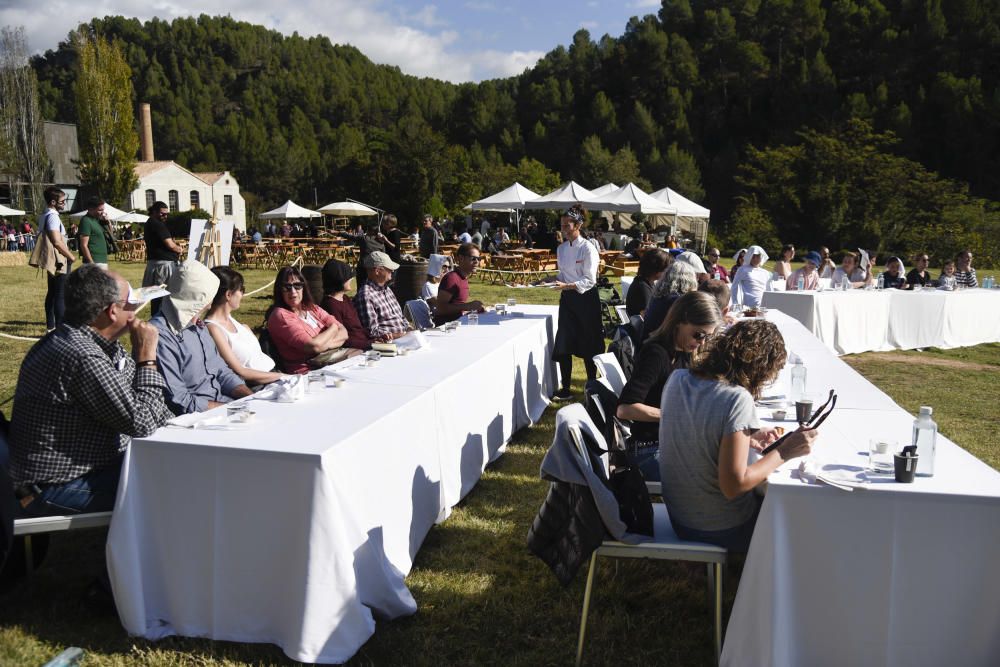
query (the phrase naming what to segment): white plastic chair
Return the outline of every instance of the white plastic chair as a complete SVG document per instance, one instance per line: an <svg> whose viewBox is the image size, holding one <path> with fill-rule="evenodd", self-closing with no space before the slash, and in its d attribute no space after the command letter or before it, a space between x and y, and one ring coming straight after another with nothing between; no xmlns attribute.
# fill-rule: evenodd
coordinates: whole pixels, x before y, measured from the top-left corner
<svg viewBox="0 0 1000 667"><path fill-rule="evenodd" d="M599 371L601 377L606 379L608 383L616 395L620 396L626 383L625 375L623 370L612 352L593 356L593 360Z"/></svg>
<svg viewBox="0 0 1000 667"><path fill-rule="evenodd" d="M433 322L428 304L424 301L420 299L414 299L406 302L405 306L409 318L417 328L421 330L430 329L435 326Z"/></svg>
<svg viewBox="0 0 1000 667"><path fill-rule="evenodd" d="M673 530L665 504L654 502L654 537L651 541L634 544L628 544L614 540L606 540L593 552L590 562L583 604L576 659L576 666L581 665L585 638L585 634L598 557L633 558L703 562L707 564L709 592L713 599L714 643L716 662L720 659L722 642L722 605L723 565L727 559L727 550L723 547L680 539ZM593 466L587 452L578 425L572 424L568 429L578 453L588 466ZM606 476L608 471L594 469L595 474ZM606 448L602 437L598 444Z"/></svg>

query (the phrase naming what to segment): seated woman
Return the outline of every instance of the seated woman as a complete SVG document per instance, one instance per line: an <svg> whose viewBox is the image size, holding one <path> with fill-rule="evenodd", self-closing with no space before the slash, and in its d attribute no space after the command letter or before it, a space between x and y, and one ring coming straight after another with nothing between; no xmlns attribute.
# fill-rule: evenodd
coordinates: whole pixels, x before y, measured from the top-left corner
<svg viewBox="0 0 1000 667"><path fill-rule="evenodd" d="M427 279L423 286L420 298L427 302L431 309L435 308L441 278L452 269L452 264L451 259L447 256L439 254L430 254L428 262Z"/></svg>
<svg viewBox="0 0 1000 667"><path fill-rule="evenodd" d="M298 268L287 265L279 271L274 285L273 302L266 315L267 328L282 361L283 370L288 373L302 374L308 372L311 366L319 367L333 363L360 351L355 349L344 347L348 336L347 330L332 316L314 303L307 284Z"/></svg>
<svg viewBox="0 0 1000 667"><path fill-rule="evenodd" d="M729 270L730 282L734 279L737 271L744 263L747 250L744 248L739 250L733 257L735 263Z"/></svg>
<svg viewBox="0 0 1000 667"><path fill-rule="evenodd" d="M795 252L795 248L793 244L785 244L782 248L778 259L775 264L773 275L773 279L783 279L787 280L792 273L791 262L794 258Z"/></svg>
<svg viewBox="0 0 1000 667"><path fill-rule="evenodd" d="M852 252L848 252L844 254L840 267L834 271L831 281L831 286L836 289L840 289L846 279L851 288L861 288L873 282L871 272L863 268L859 264L859 254Z"/></svg>
<svg viewBox="0 0 1000 667"><path fill-rule="evenodd" d="M688 264L674 261L660 279L654 286L653 295L647 306L644 318L642 342L648 339L652 333L658 329L664 321L672 305L684 294L698 289L697 275L692 267Z"/></svg>
<svg viewBox="0 0 1000 667"><path fill-rule="evenodd" d="M361 350L366 350L370 348L371 342L354 306L352 299L346 297L346 292L351 289L354 278L354 270L347 264L337 259L330 259L324 265L322 271L324 298L322 304L323 309L344 326L348 335L343 347Z"/></svg>
<svg viewBox="0 0 1000 667"><path fill-rule="evenodd" d="M263 352L257 339L251 330L233 317L232 312L239 309L245 291L243 275L228 267L216 267L211 270L219 279L219 289L204 320L221 356L228 366L249 385L258 385L272 383L281 377L280 373L272 372L275 366L274 360Z"/></svg>
<svg viewBox="0 0 1000 667"><path fill-rule="evenodd" d="M753 491L783 462L809 453L818 431L799 427L778 447L751 464L747 463L750 449L760 450L778 438L775 429L761 427L755 412L754 401L764 387L776 378L786 359L784 341L776 325L765 320L748 320L737 323L722 335L713 338L689 369L678 370L671 375L662 397L659 435L662 488L673 528L682 539L712 543L740 553L747 552L761 501Z"/></svg>
<svg viewBox="0 0 1000 667"><path fill-rule="evenodd" d="M769 259L767 254L760 246L752 245L746 251L747 260L736 272L732 282L732 296L734 303L741 303L749 307L756 307L760 305L765 291L772 274L762 267Z"/></svg>
<svg viewBox="0 0 1000 667"><path fill-rule="evenodd" d="M821 256L816 251L811 251L806 255L803 267L794 271L787 277L786 286L786 290L797 290L798 281L801 277L803 281L803 290L815 290L819 288L819 267L822 262Z"/></svg>
<svg viewBox="0 0 1000 667"><path fill-rule="evenodd" d="M646 481L659 481L658 445L660 414L660 401L664 386L675 369L688 367L703 341L713 334L724 318L715 297L705 292L688 292L675 301L662 325L651 335L640 350L631 375L619 398L616 414L618 418L632 421L631 436L626 445L631 464L638 465Z"/></svg>
<svg viewBox="0 0 1000 667"><path fill-rule="evenodd" d="M905 268L900 258L896 257L890 257L886 264L886 269L883 275L883 287L886 289L892 288L899 289L907 289L907 284L905 274Z"/></svg>
<svg viewBox="0 0 1000 667"><path fill-rule="evenodd" d="M626 312L629 317L643 314L652 296L654 285L663 275L671 263L670 254L661 249L652 249L643 254L640 260L636 278L632 283L626 296Z"/></svg>

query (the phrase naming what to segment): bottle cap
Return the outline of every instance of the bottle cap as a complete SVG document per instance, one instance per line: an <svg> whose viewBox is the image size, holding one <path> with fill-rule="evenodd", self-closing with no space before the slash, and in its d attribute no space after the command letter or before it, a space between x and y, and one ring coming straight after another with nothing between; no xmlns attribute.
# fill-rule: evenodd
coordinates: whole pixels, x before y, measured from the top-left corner
<svg viewBox="0 0 1000 667"><path fill-rule="evenodd" d="M933 408L930 406L921 406L919 411L920 416L931 416L933 412Z"/></svg>

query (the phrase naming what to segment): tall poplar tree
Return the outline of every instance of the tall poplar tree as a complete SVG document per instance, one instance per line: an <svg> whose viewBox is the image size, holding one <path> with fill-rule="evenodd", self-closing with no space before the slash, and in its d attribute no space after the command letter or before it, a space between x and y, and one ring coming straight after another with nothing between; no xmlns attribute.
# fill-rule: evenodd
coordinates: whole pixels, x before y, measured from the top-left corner
<svg viewBox="0 0 1000 667"><path fill-rule="evenodd" d="M0 32L0 168L25 184L31 193L31 202L36 211L44 209L43 195L44 183L51 179L51 165L46 153L43 134L43 122L39 105L38 80L35 71L30 67L23 27L13 29L4 26ZM11 191L12 203L16 206L23 205L22 191L18 186Z"/></svg>
<svg viewBox="0 0 1000 667"><path fill-rule="evenodd" d="M82 26L72 37L78 56L78 70L75 87L81 160L80 165L81 178L84 183L94 186L102 198L120 205L138 185L134 169L139 142L132 106L133 98L131 71L120 47L91 32L89 26Z"/></svg>

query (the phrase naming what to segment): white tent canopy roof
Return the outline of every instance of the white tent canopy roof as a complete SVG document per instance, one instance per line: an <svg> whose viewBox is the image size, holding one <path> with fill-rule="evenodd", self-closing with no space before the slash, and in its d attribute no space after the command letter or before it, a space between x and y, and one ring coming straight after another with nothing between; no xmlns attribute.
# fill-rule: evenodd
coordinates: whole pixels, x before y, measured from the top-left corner
<svg viewBox="0 0 1000 667"><path fill-rule="evenodd" d="M575 182L571 181L561 187L549 193L538 198L525 203L524 209L555 209L567 207L579 203L584 203L593 198L593 193Z"/></svg>
<svg viewBox="0 0 1000 667"><path fill-rule="evenodd" d="M613 183L610 182L590 191L594 197L601 197L615 191L620 187Z"/></svg>
<svg viewBox="0 0 1000 667"><path fill-rule="evenodd" d="M125 211L120 210L108 203L105 203L105 213L108 220L116 221L122 216L126 215ZM70 215L71 218L82 218L87 214L87 210L86 209ZM149 217L146 215L143 220Z"/></svg>
<svg viewBox="0 0 1000 667"><path fill-rule="evenodd" d="M509 211L513 209L523 209L528 201L537 200L539 196L516 181L514 184L502 191L474 202L465 207L468 210L491 211Z"/></svg>
<svg viewBox="0 0 1000 667"><path fill-rule="evenodd" d="M645 214L676 214L676 208L652 197L644 192L631 182L620 188L603 196L593 197L584 203L589 209L598 210L631 213L641 212Z"/></svg>
<svg viewBox="0 0 1000 667"><path fill-rule="evenodd" d="M379 215L375 209L360 203L349 201L342 201L328 204L318 210L322 213L330 215L346 217L369 216Z"/></svg>
<svg viewBox="0 0 1000 667"><path fill-rule="evenodd" d="M666 187L651 194L650 196L658 200L676 208L676 215L685 217L706 218L710 218L710 210L684 197L668 187Z"/></svg>
<svg viewBox="0 0 1000 667"><path fill-rule="evenodd" d="M258 215L259 219L281 219L322 217L322 213L304 208L296 204L289 199L281 206L277 208Z"/></svg>
<svg viewBox="0 0 1000 667"><path fill-rule="evenodd" d="M112 218L115 222L124 223L144 223L148 221L149 216L145 213L134 211L129 213L125 213L119 217Z"/></svg>
<svg viewBox="0 0 1000 667"><path fill-rule="evenodd" d="M0 204L0 216L21 216L25 214L25 211L14 209Z"/></svg>

